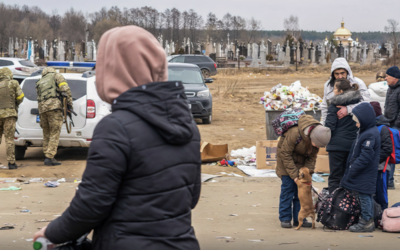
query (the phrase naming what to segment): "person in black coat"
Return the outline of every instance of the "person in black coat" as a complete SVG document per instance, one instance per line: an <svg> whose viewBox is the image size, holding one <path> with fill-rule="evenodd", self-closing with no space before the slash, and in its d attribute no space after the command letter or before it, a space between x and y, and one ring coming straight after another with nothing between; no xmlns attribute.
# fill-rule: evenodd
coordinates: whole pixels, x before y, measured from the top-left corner
<svg viewBox="0 0 400 250"><path fill-rule="evenodd" d="M388 187L390 167L391 164L389 164L390 157L393 151L393 147L392 136L389 127L390 125L382 116L381 108L379 102L371 102L371 104L374 109L376 116L376 126L380 131L381 141L380 156L379 161L378 174L376 188L376 194L374 197L377 203L381 205L382 210L388 208Z"/></svg>
<svg viewBox="0 0 400 250"><path fill-rule="evenodd" d="M330 174L328 180L328 185L329 193L331 193L340 186L340 183L345 171L347 159L352 145L357 135L357 127L351 116L346 116L339 120L336 113L341 109L337 106L346 106L359 103L362 99L362 97L358 89L358 84L351 84L349 80L345 79L339 79L335 81L334 90L333 89L335 95L332 99L328 108L328 112L325 124L326 127L330 128L331 132L331 139L326 149L329 154L329 162Z"/></svg>
<svg viewBox="0 0 400 250"><path fill-rule="evenodd" d="M44 237L57 244L77 239L94 229L92 244L92 249L101 250L156 249L175 250L200 249L191 223L192 211L199 199L201 184L200 134L189 109L184 88L181 82L165 82L168 78L167 62L164 50L152 34L136 26L126 26L109 30L101 37L96 68L96 88L102 100L112 104L112 113L101 120L95 129L89 151L86 168L78 191L66 211L46 227L36 233L34 238Z"/></svg>
<svg viewBox="0 0 400 250"><path fill-rule="evenodd" d="M361 209L361 216L358 223L350 227L350 232L371 232L375 230L374 217L374 205L372 196L376 191L376 185L380 153L380 134L376 124L375 113L372 107L369 103L361 103L353 109L352 114L356 125L359 129L357 137L353 144L347 161L347 165L345 173L342 179L341 186L349 190L358 192Z"/></svg>
<svg viewBox="0 0 400 250"><path fill-rule="evenodd" d="M386 72L386 76L385 80L386 80L389 86L386 96L385 103L384 118L386 118L389 123L391 128L396 128L394 129L400 130L400 76L400 69L396 66L394 66L389 68ZM395 164L391 164L391 168L388 187L390 189L395 189L394 178Z"/></svg>

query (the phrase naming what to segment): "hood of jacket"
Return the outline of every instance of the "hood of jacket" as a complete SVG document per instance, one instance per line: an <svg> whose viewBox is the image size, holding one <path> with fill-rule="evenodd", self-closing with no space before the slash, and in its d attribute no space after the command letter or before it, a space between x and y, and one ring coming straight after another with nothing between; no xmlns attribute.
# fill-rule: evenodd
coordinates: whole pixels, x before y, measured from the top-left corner
<svg viewBox="0 0 400 250"><path fill-rule="evenodd" d="M299 130L301 135L304 140L310 141L310 140L309 136L305 135L304 132L305 129L310 126L313 125L317 126L318 125L322 125L318 122L320 121L315 120L313 116L309 115L304 115L300 117L298 123Z"/></svg>
<svg viewBox="0 0 400 250"><path fill-rule="evenodd" d="M341 105L345 106L358 103L362 98L361 94L359 90L350 90L335 96L331 99L331 103L335 105Z"/></svg>
<svg viewBox="0 0 400 250"><path fill-rule="evenodd" d="M348 72L347 79L352 83L357 83L357 81L355 80L351 69L350 66L345 58L340 57L340 58L335 59L333 63L332 62L331 71L331 77L332 77L333 72L338 69L344 69Z"/></svg>
<svg viewBox="0 0 400 250"><path fill-rule="evenodd" d="M0 70L0 81L6 80L9 79L7 80L11 80L13 79L13 75L11 70L8 68L3 68L1 69Z"/></svg>
<svg viewBox="0 0 400 250"><path fill-rule="evenodd" d="M157 82L129 89L114 100L112 107L113 112L120 110L126 110L133 113L142 119L146 121L149 125L154 127L165 140L169 144L181 145L190 142L193 136L193 121L184 90L184 88L181 82Z"/></svg>
<svg viewBox="0 0 400 250"><path fill-rule="evenodd" d="M383 116L385 115L380 115L382 116L376 117L376 126L379 126L384 125L390 127L390 122Z"/></svg>
<svg viewBox="0 0 400 250"><path fill-rule="evenodd" d="M104 33L100 39L96 64L96 85L97 91L101 99L106 102L111 104L118 96L131 88L144 85L153 82L163 82L168 80L168 65L165 52L157 39L149 32L137 26L127 26L114 28Z"/></svg>
<svg viewBox="0 0 400 250"><path fill-rule="evenodd" d="M360 123L360 130L363 131L369 128L377 126L376 125L376 117L375 112L372 106L368 103L362 103L358 105L352 110L353 115L355 115Z"/></svg>
<svg viewBox="0 0 400 250"><path fill-rule="evenodd" d="M49 73L57 73L55 69L51 67L45 67L47 68L43 69L42 73L42 77Z"/></svg>

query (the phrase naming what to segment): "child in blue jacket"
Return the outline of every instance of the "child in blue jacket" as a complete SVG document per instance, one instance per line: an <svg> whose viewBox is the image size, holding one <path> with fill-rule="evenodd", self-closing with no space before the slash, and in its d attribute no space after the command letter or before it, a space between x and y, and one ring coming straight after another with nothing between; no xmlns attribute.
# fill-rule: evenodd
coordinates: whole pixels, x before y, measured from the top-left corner
<svg viewBox="0 0 400 250"><path fill-rule="evenodd" d="M375 113L373 107L368 103L361 103L352 110L352 114L357 127L359 128L357 137L352 146L347 162L346 170L343 178L341 184L344 188L359 192L359 197L361 209L361 216L358 223L350 227L350 232L371 232L375 230L374 217L374 204L372 196L376 190L376 186L380 153L380 148L381 144L379 131L376 125Z"/></svg>

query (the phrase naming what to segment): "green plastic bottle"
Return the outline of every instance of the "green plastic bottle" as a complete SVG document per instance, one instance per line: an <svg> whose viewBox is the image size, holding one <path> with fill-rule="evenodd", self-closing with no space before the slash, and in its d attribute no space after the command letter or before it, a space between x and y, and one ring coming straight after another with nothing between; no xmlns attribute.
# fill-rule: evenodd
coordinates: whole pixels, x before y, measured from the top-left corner
<svg viewBox="0 0 400 250"><path fill-rule="evenodd" d="M48 240L46 238L40 237L33 243L33 249L36 250L50 250L54 248L54 244L53 244Z"/></svg>

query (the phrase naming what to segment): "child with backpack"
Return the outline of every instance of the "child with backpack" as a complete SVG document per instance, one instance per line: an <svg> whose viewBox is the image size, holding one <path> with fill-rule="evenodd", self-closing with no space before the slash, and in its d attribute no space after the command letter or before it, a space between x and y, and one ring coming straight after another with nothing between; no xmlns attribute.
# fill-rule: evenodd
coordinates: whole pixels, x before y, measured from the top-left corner
<svg viewBox="0 0 400 250"><path fill-rule="evenodd" d="M323 126L310 115L301 115L296 122L297 126L291 126L287 131L283 131L277 146L277 162L276 173L282 180L279 209L279 217L282 228L292 228L291 222L293 218L293 226L297 227L299 223L298 220L298 215L301 207L297 192L298 192L296 182L299 176L299 169L303 167L309 168L311 175L314 171L319 147L324 147L329 143L331 135L330 129ZM313 224L308 222L304 219L303 227L311 227Z"/></svg>
<svg viewBox="0 0 400 250"><path fill-rule="evenodd" d="M360 202L361 214L358 223L353 225L349 228L351 232L372 232L375 230L374 215L374 204L372 196L376 190L376 186L380 153L380 134L376 126L375 113L373 107L368 103L361 103L352 110L353 120L355 121L358 128L357 137L352 146L347 162L346 170L341 182L341 186L349 190L358 192L358 197Z"/></svg>
<svg viewBox="0 0 400 250"><path fill-rule="evenodd" d="M381 116L382 114L381 107L379 102L370 102L375 112L376 118L376 126L380 132L381 142L379 162L377 183L376 186L376 194L374 198L377 203L381 205L382 210L388 209L388 190L389 176L388 171L390 171L390 166L389 161L393 151L392 133L389 128L390 124Z"/></svg>
<svg viewBox="0 0 400 250"><path fill-rule="evenodd" d="M328 108L328 112L325 124L326 127L330 128L332 134L331 139L326 149L329 154L329 162L330 174L328 178L328 188L330 194L339 187L346 168L347 159L352 145L357 136L357 127L351 116L346 116L342 119L338 119L337 114L341 106L346 106L359 103L362 99L358 84L351 84L348 79L337 79L335 82L333 91L335 96L330 100L330 104Z"/></svg>

